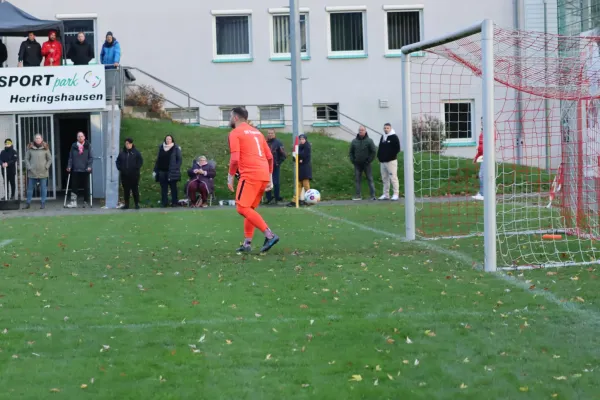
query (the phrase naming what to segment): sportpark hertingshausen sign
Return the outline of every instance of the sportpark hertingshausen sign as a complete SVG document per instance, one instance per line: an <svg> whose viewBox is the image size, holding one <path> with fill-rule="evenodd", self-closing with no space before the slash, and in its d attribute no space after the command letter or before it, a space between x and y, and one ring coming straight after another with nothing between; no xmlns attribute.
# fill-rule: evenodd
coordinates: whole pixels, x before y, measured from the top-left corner
<svg viewBox="0 0 600 400"><path fill-rule="evenodd" d="M92 109L104 109L106 105L105 74L104 65L90 65L88 66L36 67L14 68L0 68L0 112L21 112Z"/></svg>

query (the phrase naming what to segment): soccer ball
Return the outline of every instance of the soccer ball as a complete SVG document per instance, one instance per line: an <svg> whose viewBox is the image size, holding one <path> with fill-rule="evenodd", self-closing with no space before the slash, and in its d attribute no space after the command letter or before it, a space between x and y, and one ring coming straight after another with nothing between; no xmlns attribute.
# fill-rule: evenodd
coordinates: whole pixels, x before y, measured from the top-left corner
<svg viewBox="0 0 600 400"><path fill-rule="evenodd" d="M309 204L316 204L321 200L321 196L319 191L315 189L309 189L309 190L305 192L305 202Z"/></svg>

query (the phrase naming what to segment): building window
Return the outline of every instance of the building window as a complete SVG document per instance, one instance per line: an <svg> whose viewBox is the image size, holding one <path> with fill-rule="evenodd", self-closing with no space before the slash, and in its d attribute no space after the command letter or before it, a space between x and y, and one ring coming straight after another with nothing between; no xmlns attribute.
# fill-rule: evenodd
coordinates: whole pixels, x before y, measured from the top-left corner
<svg viewBox="0 0 600 400"><path fill-rule="evenodd" d="M71 46L78 41L78 33L82 32L85 34L86 42L92 45L94 53L94 59L90 60L90 64L94 64L98 63L97 59L98 55L98 41L96 25L96 18L95 14L83 14L79 15L75 14L57 14L56 18L63 21L64 27L64 55L66 56ZM67 60L67 65L72 65L72 60Z"/></svg>
<svg viewBox="0 0 600 400"><path fill-rule="evenodd" d="M443 114L445 129L445 134L448 141L461 141L470 142L474 141L473 129L474 125L473 106L473 101L449 101L443 103Z"/></svg>
<svg viewBox="0 0 600 400"><path fill-rule="evenodd" d="M422 10L418 9L407 9L404 7L383 7L386 11L386 54L401 54L400 50L403 46L416 43L422 40Z"/></svg>
<svg viewBox="0 0 600 400"><path fill-rule="evenodd" d="M249 11L213 11L214 19L214 61L251 61L252 57L251 34L251 16Z"/></svg>
<svg viewBox="0 0 600 400"><path fill-rule="evenodd" d="M314 106L315 114L315 121L318 123L339 123L339 104L320 104Z"/></svg>
<svg viewBox="0 0 600 400"><path fill-rule="evenodd" d="M339 9L336 7L326 7L329 12L328 28L329 44L329 58L350 58L363 57L367 55L366 38L366 24L365 20L366 10L364 7L349 7L345 9Z"/></svg>
<svg viewBox="0 0 600 400"><path fill-rule="evenodd" d="M283 58L287 59L291 57L290 24L290 17L289 13L282 13L277 9L272 9L268 10L272 13L271 22L271 38L272 42L271 47L271 54L272 58ZM303 57L308 57L308 13L300 13L301 52Z"/></svg>
<svg viewBox="0 0 600 400"><path fill-rule="evenodd" d="M221 120L220 118L219 125L222 127L230 127L231 113L232 109L236 107L237 106L229 106L227 107L221 107L220 110L220 114Z"/></svg>
<svg viewBox="0 0 600 400"><path fill-rule="evenodd" d="M259 127L266 127L275 125L280 126L285 126L284 109L284 105L266 105L259 107Z"/></svg>

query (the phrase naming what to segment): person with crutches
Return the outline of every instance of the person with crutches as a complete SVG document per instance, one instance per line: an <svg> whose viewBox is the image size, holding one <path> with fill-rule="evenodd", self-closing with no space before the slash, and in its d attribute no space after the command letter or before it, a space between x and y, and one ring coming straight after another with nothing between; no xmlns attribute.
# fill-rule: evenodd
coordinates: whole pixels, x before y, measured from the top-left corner
<svg viewBox="0 0 600 400"><path fill-rule="evenodd" d="M83 202L83 208L91 207L92 203L91 199L92 195L90 190L91 186L91 176L93 160L92 149L90 142L86 140L84 132L77 132L77 141L72 145L70 150L67 171L69 174L69 181L73 186L71 194L71 202L65 206L68 208L78 208L78 196L82 196ZM86 201L89 195L89 203Z"/></svg>

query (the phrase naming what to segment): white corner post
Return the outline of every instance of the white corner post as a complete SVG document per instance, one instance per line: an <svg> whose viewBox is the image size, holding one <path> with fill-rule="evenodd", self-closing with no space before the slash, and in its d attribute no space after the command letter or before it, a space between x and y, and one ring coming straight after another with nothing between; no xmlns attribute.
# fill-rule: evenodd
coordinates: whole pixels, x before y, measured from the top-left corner
<svg viewBox="0 0 600 400"><path fill-rule="evenodd" d="M410 54L402 53L401 58L402 108L402 133L403 137L404 175L405 209L405 218L406 240L412 241L416 239L415 210L414 170L412 123L411 98L411 73L410 66L411 58Z"/></svg>
<svg viewBox="0 0 600 400"><path fill-rule="evenodd" d="M487 19L482 22L482 39L481 43L482 51L482 75L483 83L482 94L484 149L483 165L484 171L483 193L484 197L484 271L489 272L495 272L497 268L496 249L496 177L494 111L494 25L491 20Z"/></svg>

